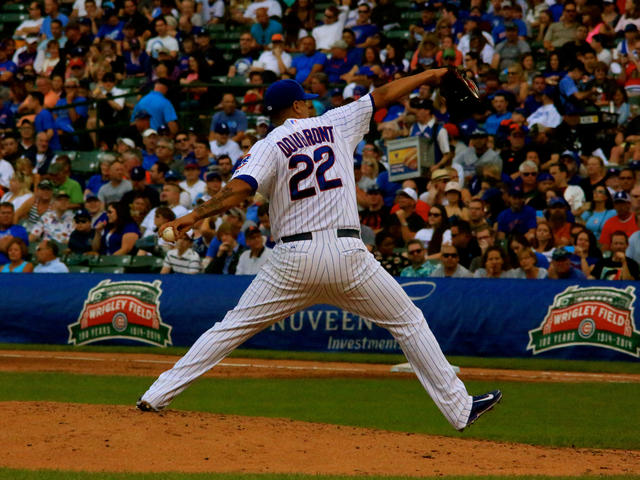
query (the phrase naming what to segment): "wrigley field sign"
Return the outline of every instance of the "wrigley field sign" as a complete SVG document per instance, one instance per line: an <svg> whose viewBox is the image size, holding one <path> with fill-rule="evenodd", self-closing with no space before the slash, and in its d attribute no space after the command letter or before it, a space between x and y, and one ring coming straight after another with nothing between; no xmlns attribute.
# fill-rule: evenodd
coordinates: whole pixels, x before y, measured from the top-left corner
<svg viewBox="0 0 640 480"><path fill-rule="evenodd" d="M532 350L534 355L548 350L579 345L591 345L614 350L640 358L640 332L634 328L634 315L635 287L629 286L624 289L601 287L580 288L571 286L556 296L540 326L536 329L530 330L527 350Z"/></svg>
<svg viewBox="0 0 640 480"><path fill-rule="evenodd" d="M171 326L163 323L160 316L159 305L159 298L162 292L160 279L153 282L130 281L114 282L104 280L90 290L77 322L68 326L69 334L68 343L78 345L86 344L104 340L119 339L135 340L153 345L162 346L171 345Z"/></svg>

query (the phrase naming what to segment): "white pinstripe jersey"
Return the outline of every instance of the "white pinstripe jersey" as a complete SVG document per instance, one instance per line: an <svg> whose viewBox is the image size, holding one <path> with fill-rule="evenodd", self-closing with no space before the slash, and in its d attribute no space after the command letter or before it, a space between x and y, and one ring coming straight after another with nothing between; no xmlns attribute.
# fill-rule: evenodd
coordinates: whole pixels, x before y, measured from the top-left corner
<svg viewBox="0 0 640 480"><path fill-rule="evenodd" d="M235 171L233 177L246 181L270 201L270 212L271 231L275 239L300 233L341 228L359 229L359 219L356 199L353 160L353 151L368 130L373 110L373 99L368 95L352 103L329 111L322 116L304 119L289 119L275 129L264 139L256 143Z"/></svg>

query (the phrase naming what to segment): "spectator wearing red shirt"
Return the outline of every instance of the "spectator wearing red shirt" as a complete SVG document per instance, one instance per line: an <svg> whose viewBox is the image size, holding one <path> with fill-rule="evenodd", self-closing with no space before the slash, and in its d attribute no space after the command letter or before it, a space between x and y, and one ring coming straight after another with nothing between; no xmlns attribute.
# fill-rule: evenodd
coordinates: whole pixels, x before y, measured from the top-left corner
<svg viewBox="0 0 640 480"><path fill-rule="evenodd" d="M629 237L639 229L635 217L631 211L631 200L629 195L623 191L619 191L613 196L614 208L618 214L606 221L603 227L599 241L602 246L602 251L610 250L611 236L615 231L622 231Z"/></svg>

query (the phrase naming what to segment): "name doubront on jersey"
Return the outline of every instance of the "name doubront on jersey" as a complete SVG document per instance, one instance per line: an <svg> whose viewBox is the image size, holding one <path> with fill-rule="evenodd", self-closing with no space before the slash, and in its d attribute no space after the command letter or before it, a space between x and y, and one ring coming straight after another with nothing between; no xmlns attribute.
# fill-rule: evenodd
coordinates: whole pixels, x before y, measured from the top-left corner
<svg viewBox="0 0 640 480"><path fill-rule="evenodd" d="M304 129L300 132L295 132L282 138L281 140L276 142L277 145L282 152L287 158L297 151L304 148L327 142L334 143L334 139L333 126L322 126Z"/></svg>

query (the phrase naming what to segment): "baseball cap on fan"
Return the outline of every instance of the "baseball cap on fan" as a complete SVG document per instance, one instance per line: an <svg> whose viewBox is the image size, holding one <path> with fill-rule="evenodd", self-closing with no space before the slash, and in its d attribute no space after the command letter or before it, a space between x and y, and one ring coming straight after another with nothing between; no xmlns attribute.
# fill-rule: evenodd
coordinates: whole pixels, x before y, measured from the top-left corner
<svg viewBox="0 0 640 480"><path fill-rule="evenodd" d="M290 79L284 79L273 83L267 90L264 97L264 102L265 110L271 115L275 114L291 106L295 101L302 100L309 100L317 98L319 95L306 93L301 85L297 81Z"/></svg>

